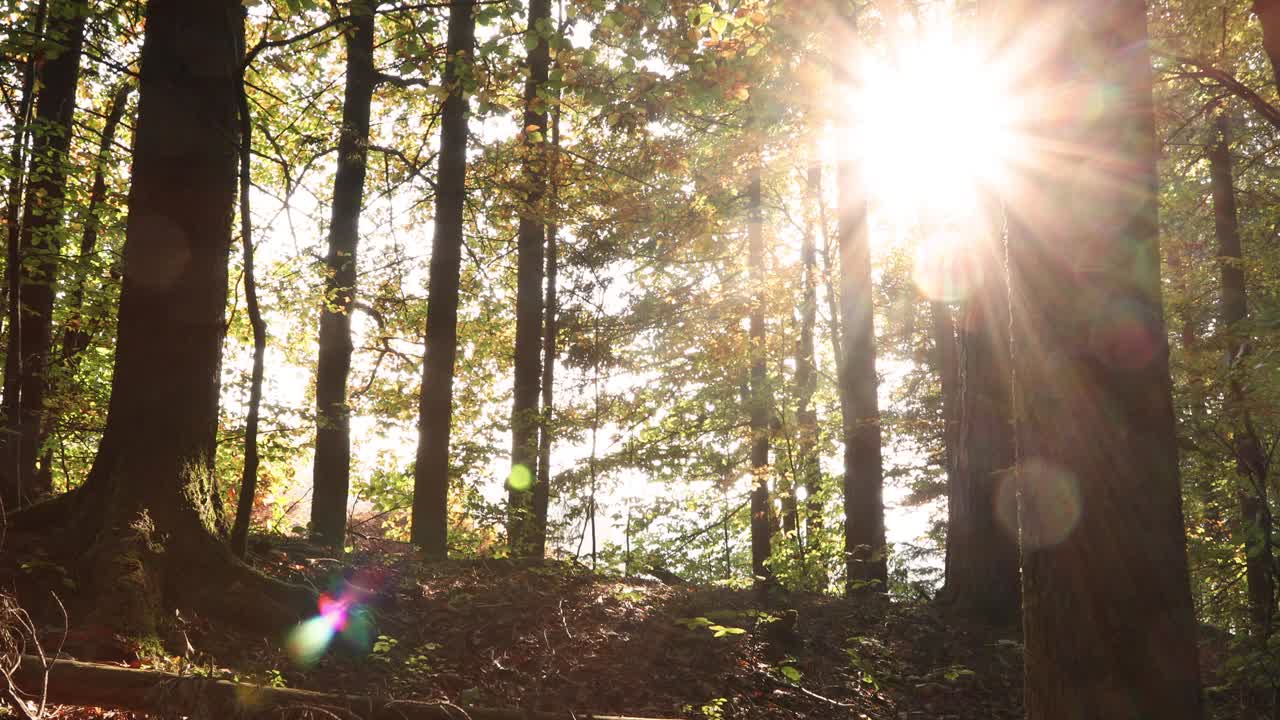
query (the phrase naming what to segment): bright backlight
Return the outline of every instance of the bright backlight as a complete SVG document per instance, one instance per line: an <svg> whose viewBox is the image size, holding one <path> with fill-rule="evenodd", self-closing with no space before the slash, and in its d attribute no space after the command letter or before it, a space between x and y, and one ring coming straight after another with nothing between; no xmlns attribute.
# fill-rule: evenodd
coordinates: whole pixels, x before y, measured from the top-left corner
<svg viewBox="0 0 1280 720"><path fill-rule="evenodd" d="M865 59L858 73L861 85L853 95L855 149L861 157L870 192L891 209L906 203L919 210L950 214L973 210L983 189L1000 189L1019 150L1014 125L1018 117L1018 106L1009 90L1009 74L972 44L946 38L927 36L899 43L891 57Z"/></svg>

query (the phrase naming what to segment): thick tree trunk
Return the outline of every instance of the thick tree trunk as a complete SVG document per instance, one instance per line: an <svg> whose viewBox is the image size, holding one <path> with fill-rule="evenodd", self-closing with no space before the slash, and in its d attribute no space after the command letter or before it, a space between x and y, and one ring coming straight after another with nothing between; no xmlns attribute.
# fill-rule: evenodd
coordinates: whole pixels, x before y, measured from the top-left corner
<svg viewBox="0 0 1280 720"><path fill-rule="evenodd" d="M887 591L887 554L884 519L881 432L878 398L871 263L867 211L867 197L860 170L854 161L845 159L838 165L839 197L840 301L844 360L839 381L847 401L844 423L844 509L845 519L846 587L848 591L864 588ZM843 32L856 33L855 18L847 18Z"/></svg>
<svg viewBox="0 0 1280 720"><path fill-rule="evenodd" d="M1026 712L1030 720L1129 719L1198 720L1202 715L1194 615L1189 588L1166 337L1160 296L1156 180L1156 147L1145 2L1104 0L1037 2L1021 0L1003 5L1010 42L1015 45L1034 27L1042 55L1025 71L1045 112L1030 118L1031 131L1038 139L1009 205L1019 492L1023 569ZM1076 101L1104 90L1109 101L1101 105Z"/></svg>
<svg viewBox="0 0 1280 720"><path fill-rule="evenodd" d="M1252 7L1253 11L1258 17L1263 30L1263 48L1270 61L1277 86L1280 89L1280 0L1255 0Z"/></svg>
<svg viewBox="0 0 1280 720"><path fill-rule="evenodd" d="M415 472L415 490L412 520L412 540L429 559L440 560L447 556L449 461L449 442L452 420L453 379L457 350L457 325L461 256L464 239L464 213L466 194L466 156L468 132L468 105L459 77L469 69L474 48L475 21L472 4L460 3L450 7L444 85L450 91L442 108L433 242L429 272L427 342L419 410L419 434Z"/></svg>
<svg viewBox="0 0 1280 720"><path fill-rule="evenodd" d="M966 304L959 351L959 397L951 484L946 585L950 603L960 611L994 624L1006 625L1017 620L1020 604L1016 498L1012 486L1015 449L1013 439L1008 300L1003 259L987 252L984 263L989 269L987 285Z"/></svg>
<svg viewBox="0 0 1280 720"><path fill-rule="evenodd" d="M77 495L77 515L63 537L84 540L85 592L96 601L92 620L131 635L155 634L162 604L172 603L227 618L236 623L278 631L315 606L312 592L274 582L237 562L214 531L214 480L211 470L215 446L236 169L238 130L236 112L244 11L237 0L152 0L148 5L141 66L142 75L124 258L115 368L106 430L89 477Z"/></svg>
<svg viewBox="0 0 1280 720"><path fill-rule="evenodd" d="M49 6L48 42L57 43L43 63L32 131L32 144L19 246L20 259L15 278L20 312L16 331L11 326L9 352L17 355L17 374L16 413L8 415L3 445L5 467L14 468L21 493L27 500L48 494L51 488L40 484L39 461L52 334L52 317L63 232L64 202L85 21L89 11L88 0L59 0Z"/></svg>
<svg viewBox="0 0 1280 720"><path fill-rule="evenodd" d="M350 466L350 417L347 402L347 386L352 354L351 319L357 286L357 254L367 161L372 96L376 82L373 57L375 22L373 3L354 7L350 30L346 34L346 85L326 263L325 297L320 320L316 383L317 423L311 518L313 533L326 545L340 549L345 542Z"/></svg>
<svg viewBox="0 0 1280 720"><path fill-rule="evenodd" d="M532 40L528 58L528 76L524 94L525 109L523 134L524 188L518 231L516 330L514 357L514 392L512 416L512 475L509 484L508 531L512 556L533 557L539 545L533 515L533 486L538 475L537 464L542 340L543 336L543 289L545 229L542 204L546 191L547 154L545 150L548 120L546 101L537 94L548 81L550 64L549 35L553 29L551 23L550 0L530 0L527 34Z"/></svg>
<svg viewBox="0 0 1280 720"><path fill-rule="evenodd" d="M1231 423L1232 444L1241 481L1239 496L1244 539L1247 590L1253 635L1264 640L1270 635L1275 598L1274 561L1272 542L1272 521L1268 500L1269 460L1254 425L1248 406L1244 362L1251 349L1246 330L1239 325L1248 318L1246 281L1238 222L1230 144L1230 126L1226 116L1218 116L1209 154L1222 291L1220 314L1223 330L1228 336L1226 361L1229 369L1227 414Z"/></svg>
<svg viewBox="0 0 1280 720"><path fill-rule="evenodd" d="M765 322L766 279L762 208L762 182L759 167L752 171L748 191L748 276L752 293L749 326L750 343L749 422L751 434L750 458L753 483L750 495L751 517L750 524L752 571L758 587L771 581L772 573L767 564L771 554L771 536L772 530L769 482L771 471L769 463L772 401L770 396L767 373L767 342Z"/></svg>

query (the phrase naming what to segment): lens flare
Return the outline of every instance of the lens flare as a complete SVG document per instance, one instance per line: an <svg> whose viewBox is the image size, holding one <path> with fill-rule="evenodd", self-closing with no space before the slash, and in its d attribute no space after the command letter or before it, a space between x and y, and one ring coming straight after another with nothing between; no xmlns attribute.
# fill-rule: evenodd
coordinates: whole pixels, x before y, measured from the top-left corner
<svg viewBox="0 0 1280 720"><path fill-rule="evenodd" d="M527 492L531 490L533 485L533 477L528 467L521 465L515 465L512 469L508 479L508 487L512 490L519 492Z"/></svg>
<svg viewBox="0 0 1280 720"><path fill-rule="evenodd" d="M1078 525L1084 510L1078 480L1070 471L1040 459L1032 459L1020 465L1015 476L1021 480L1020 488L1013 473L1008 473L1003 477L997 494L997 517L1004 530L1013 537L1020 538L1024 549L1038 549L1058 545L1067 539ZM1017 496L1021 491L1021 535Z"/></svg>
<svg viewBox="0 0 1280 720"><path fill-rule="evenodd" d="M920 290L929 299L942 302L960 302L971 296L984 283L982 265L977 259L970 243L966 243L951 233L938 233L921 242L917 248L914 259L913 279Z"/></svg>
<svg viewBox="0 0 1280 720"><path fill-rule="evenodd" d="M308 667L315 665L325 653L337 630L331 617L321 615L302 622L291 631L285 641L285 650L292 661L299 666Z"/></svg>
<svg viewBox="0 0 1280 720"><path fill-rule="evenodd" d="M1146 367L1159 356L1161 340L1153 329L1159 327L1159 319L1148 305L1134 300L1123 298L1114 298L1096 311L1089 339L1090 351L1103 362L1118 369L1134 370Z"/></svg>
<svg viewBox="0 0 1280 720"><path fill-rule="evenodd" d="M299 624L290 631L285 641L286 653L295 664L305 667L316 665L337 639L347 649L358 654L366 653L371 648L374 635L372 618L365 604L386 581L385 571L376 570L349 572L350 577L341 576L335 579L332 592L321 595L317 603L318 615Z"/></svg>

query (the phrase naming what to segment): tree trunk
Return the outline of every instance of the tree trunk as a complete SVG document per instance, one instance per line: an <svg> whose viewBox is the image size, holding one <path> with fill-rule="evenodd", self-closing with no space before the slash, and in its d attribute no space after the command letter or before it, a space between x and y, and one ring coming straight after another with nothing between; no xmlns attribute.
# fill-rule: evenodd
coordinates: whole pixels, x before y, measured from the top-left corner
<svg viewBox="0 0 1280 720"><path fill-rule="evenodd" d="M85 299L85 286L93 266L93 257L97 252L98 238L101 227L101 214L105 212L107 199L107 172L114 162L114 144L118 129L126 110L129 96L133 89L133 80L129 79L121 83L112 95L103 127L97 152L92 186L85 210L77 263L68 292L67 305L69 309L61 341L60 355L63 375L69 388L74 386L74 378L80 363L81 354L88 346L91 336L83 311ZM52 487L52 449L47 449L40 465L41 485ZM53 425L50 421L42 429L47 439Z"/></svg>
<svg viewBox="0 0 1280 720"><path fill-rule="evenodd" d="M867 211L867 196L860 169L854 160L844 159L838 165L839 195L839 221L840 295L844 361L839 380L847 401L843 423L844 445L844 509L845 519L846 587L848 591L867 588L882 592L887 591L887 550L885 538L881 433L878 394L871 265ZM856 34L856 18L848 16L843 32Z"/></svg>
<svg viewBox="0 0 1280 720"><path fill-rule="evenodd" d="M512 556L533 557L539 545L533 519L533 486L538 475L537 464L542 335L545 226L542 207L546 189L547 155L545 151L547 128L547 104L537 93L548 81L550 63L549 38L552 31L550 0L530 0L527 34L533 41L528 56L528 76L524 94L525 107L523 132L524 190L518 230L516 333L514 356L514 392L512 418L512 473L509 482L508 534Z"/></svg>
<svg viewBox="0 0 1280 720"><path fill-rule="evenodd" d="M1003 258L995 254L1003 249L993 243L979 249L982 264L989 269L986 284L966 303L958 355L959 369L953 381L959 384L951 484L946 575L947 600L961 611L996 625L1012 624L1018 617L1020 600L1016 502L1011 473L1015 462L1012 424L1008 289Z"/></svg>
<svg viewBox="0 0 1280 720"><path fill-rule="evenodd" d="M32 131L33 137L19 244L19 263L15 277L20 314L16 329L11 325L9 351L17 356L16 414L8 414L4 445L5 467L14 468L22 496L29 500L50 493L51 487L41 485L38 471L50 351L52 340L52 317L62 240L65 192L85 21L89 11L88 0L59 0L49 6L48 42L57 43L43 63Z"/></svg>
<svg viewBox="0 0 1280 720"><path fill-rule="evenodd" d="M558 278L558 250L559 226L550 222L547 226L546 249L546 287L541 398L542 421L539 434L538 472L533 491L533 522L532 554L537 558L545 555L547 541L551 475L550 465L553 442L554 383L557 348ZM551 140L553 151L558 151L560 139L560 111L557 107L552 114ZM552 202L557 201L553 167L551 184ZM558 156L553 156L553 160L558 166Z"/></svg>
<svg viewBox="0 0 1280 720"><path fill-rule="evenodd" d="M429 273L427 343L419 411L419 436L415 472L415 490L412 517L412 540L430 560L443 560L447 554L449 463L449 442L452 420L453 379L457 350L457 322L466 189L466 157L468 133L468 105L460 78L469 71L474 45L475 22L472 4L461 3L450 6L444 86L450 90L442 109L433 241Z"/></svg>
<svg viewBox="0 0 1280 720"><path fill-rule="evenodd" d="M1263 30L1263 47L1273 69L1273 77L1280 89L1280 0L1255 0L1252 7L1253 12L1257 15Z"/></svg>
<svg viewBox="0 0 1280 720"><path fill-rule="evenodd" d="M931 301L930 308L934 348L933 361L940 382L943 428L943 467L947 480L947 501L948 516L946 529L944 563L944 583L938 594L939 600L949 600L953 594L948 581L953 555L957 509L959 502L957 498L956 465L960 409L959 372L959 350L955 314L947 302Z"/></svg>
<svg viewBox="0 0 1280 720"><path fill-rule="evenodd" d="M1275 596L1272 539L1272 521L1268 500L1269 460L1253 423L1246 390L1246 359L1251 350L1247 329L1240 326L1248 317L1246 281L1238 222L1230 144L1230 126L1226 116L1218 116L1209 154L1216 234L1222 289L1220 319L1228 338L1226 359L1229 370L1227 414L1232 426L1230 434L1241 484L1239 496L1244 537L1247 591L1253 634L1264 641L1270 635Z"/></svg>
<svg viewBox="0 0 1280 720"><path fill-rule="evenodd" d="M1017 464L1023 569L1026 712L1031 720L1077 720L1081 718L1189 720L1202 718L1195 621L1189 587L1166 338L1160 294L1156 183L1156 147L1145 2L1104 0L1037 2L1021 0L1004 6L1010 44L1017 45L1034 27L1041 53L1023 75L1043 93L1046 112L1027 121L1037 141L1009 204L1018 451ZM1076 100L1105 91L1109 101L1100 105ZM1059 20L1046 25L1044 12Z"/></svg>
<svg viewBox="0 0 1280 720"><path fill-rule="evenodd" d="M818 449L819 431L817 410L814 404L818 381L815 341L817 314L817 286L818 276L816 243L817 197L821 187L821 165L816 162L808 169L806 176L806 225L801 248L802 272L802 296L800 312L800 334L797 347L795 379L797 396L798 472L794 487L804 487L807 493L803 538L797 540L801 561L807 564L807 546L811 546L823 522L820 495L821 476L820 455ZM800 524L797 518L791 522L798 534ZM810 568L804 567L807 582ZM793 514L799 515L798 503L793 500L797 507Z"/></svg>
<svg viewBox="0 0 1280 720"><path fill-rule="evenodd" d="M20 354L18 345L19 335L15 330L21 327L20 271L21 261L21 228L24 186L26 178L27 144L30 134L32 113L35 105L37 70L40 59L39 45L43 38L47 9L47 0L40 0L31 19L27 60L22 67L22 84L9 161L9 181L6 194L6 318L9 328L3 379L3 397L0 401L0 417L5 423L5 429L15 431L20 420L19 414ZM19 467L14 452L18 445L0 440L0 504L12 509L22 504L26 491L20 481Z"/></svg>
<svg viewBox="0 0 1280 720"><path fill-rule="evenodd" d="M352 356L351 319L357 286L357 254L367 161L372 96L376 82L373 57L375 26L374 6L354 4L350 30L344 34L347 49L345 94L326 261L325 297L321 313L316 376L317 430L313 473L312 530L322 543L333 548L344 547L350 467L350 415L347 403L347 384Z"/></svg>
<svg viewBox="0 0 1280 720"><path fill-rule="evenodd" d="M252 236L251 196L252 184L252 119L248 99L248 88L244 78L248 68L242 67L241 72L237 106L240 125L239 166L239 210L243 255L246 310L252 327L253 347L249 402L247 412L243 450L244 455L236 514L230 538L231 551L240 559L246 558L249 532L257 489L257 478L259 465L258 434L267 337L267 329L259 307L254 264L254 248Z"/></svg>
<svg viewBox="0 0 1280 720"><path fill-rule="evenodd" d="M238 0L152 0L148 5L141 65L141 87L124 255L116 357L106 429L88 479L76 496L75 515L59 539L80 539L89 550L77 553L84 566L86 596L96 600L91 620L136 637L156 634L163 604L178 604L245 625L279 631L315 607L313 593L268 579L236 561L214 531L214 478L211 470L215 446L236 169L238 130L236 112L240 63L243 56L243 10Z"/></svg>
<svg viewBox="0 0 1280 720"><path fill-rule="evenodd" d="M750 458L753 482L750 495L751 517L750 526L753 576L758 588L772 581L772 573L767 564L771 554L771 536L772 529L769 484L770 420L772 403L768 386L767 367L767 343L765 321L766 279L762 208L762 182L759 167L753 169L748 188L749 219L748 236L748 275L752 294L749 324L751 368L749 401L751 441Z"/></svg>
<svg viewBox="0 0 1280 720"><path fill-rule="evenodd" d="M23 655L12 679L31 697L39 697L41 688L46 688L48 703L111 708L164 717L235 718L242 720L265 720L292 716L291 710L301 715L368 720L454 720L461 717L477 720L647 720L638 718L577 712L538 712L515 708L491 708L391 699L384 696L349 696L297 689L260 686L202 677L66 660L51 661L46 681L42 657Z"/></svg>
<svg viewBox="0 0 1280 720"><path fill-rule="evenodd" d="M546 551L551 474L550 461L553 441L550 423L554 407L554 379L556 348L556 332L558 257L558 226L550 223L547 227L546 266L547 279L541 396L542 424L540 428L537 473L532 495L533 511L532 533L529 542L532 557L543 557Z"/></svg>

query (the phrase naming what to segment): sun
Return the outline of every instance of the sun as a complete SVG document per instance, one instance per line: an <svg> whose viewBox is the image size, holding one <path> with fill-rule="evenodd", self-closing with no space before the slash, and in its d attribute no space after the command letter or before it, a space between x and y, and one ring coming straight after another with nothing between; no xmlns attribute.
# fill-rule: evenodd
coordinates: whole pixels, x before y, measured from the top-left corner
<svg viewBox="0 0 1280 720"><path fill-rule="evenodd" d="M1007 182L1020 145L1015 127L1020 112L1009 75L1000 63L983 52L976 42L938 33L904 38L894 44L892 52L866 58L856 72L857 88L852 94L854 150L860 155L870 193L890 208L907 205L919 212L947 214L971 209L984 189L998 189Z"/></svg>
<svg viewBox="0 0 1280 720"><path fill-rule="evenodd" d="M980 257L996 229L995 199L1007 195L1028 148L1018 128L1025 112L1014 89L1016 68L986 52L976 40L953 33L918 29L896 38L886 50L861 52L848 68L842 123L832 129L835 155L855 161L860 167L872 217L872 244L882 250L899 245L915 256L915 280L921 291L933 300L960 302L982 284Z"/></svg>

